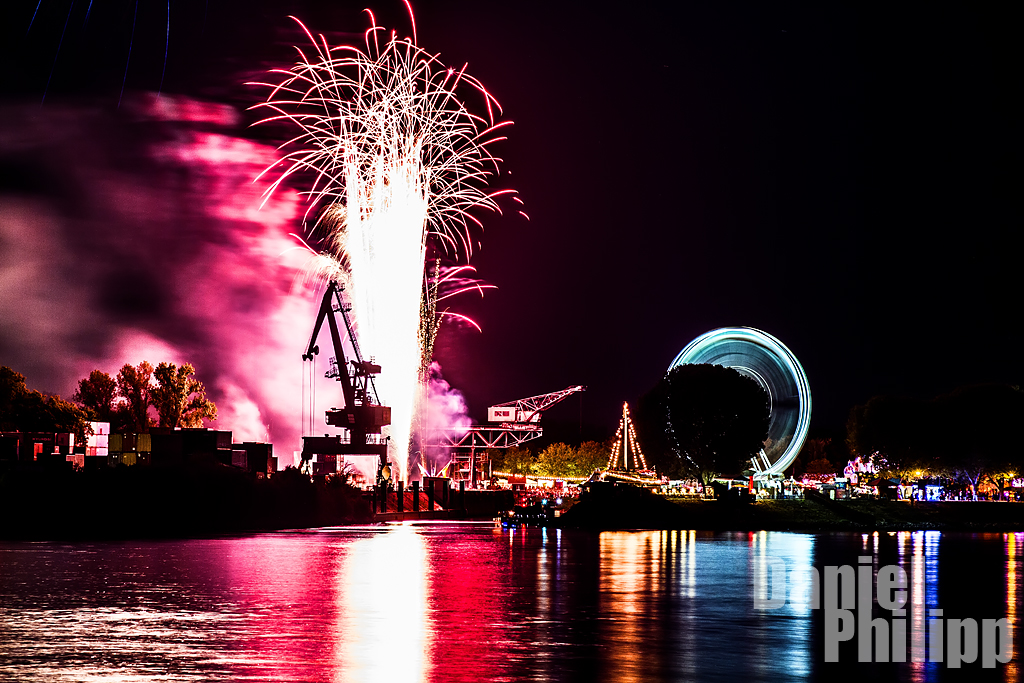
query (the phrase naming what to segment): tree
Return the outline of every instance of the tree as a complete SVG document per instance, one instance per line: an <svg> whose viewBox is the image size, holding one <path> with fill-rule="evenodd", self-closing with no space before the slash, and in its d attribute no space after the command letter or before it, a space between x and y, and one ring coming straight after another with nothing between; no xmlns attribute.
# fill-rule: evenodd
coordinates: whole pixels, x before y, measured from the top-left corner
<svg viewBox="0 0 1024 683"><path fill-rule="evenodd" d="M847 424L847 446L852 457L862 456L871 458L880 471L895 474L902 477L919 470L933 470L941 466L936 462L937 452L937 435L942 432L942 426L935 423L935 415L929 402L911 398L892 396L875 396L862 406L852 408Z"/></svg>
<svg viewBox="0 0 1024 683"><path fill-rule="evenodd" d="M635 410L631 411L637 435L649 467L672 479L681 479L691 474L684 460L680 458L673 445L669 442L666 418L666 382L660 381L649 392L641 397L637 403Z"/></svg>
<svg viewBox="0 0 1024 683"><path fill-rule="evenodd" d="M824 457L820 457L809 461L805 471L806 474L822 475L829 474L827 475L838 474L837 466Z"/></svg>
<svg viewBox="0 0 1024 683"><path fill-rule="evenodd" d="M89 424L89 415L72 403L63 399L58 395L43 394L37 391L32 391L27 402L31 413L35 413L34 424L30 420L23 429L30 431L64 433L74 433L78 442L83 442L92 429Z"/></svg>
<svg viewBox="0 0 1024 683"><path fill-rule="evenodd" d="M536 461L535 470L539 475L551 477L571 477L575 478L588 477L593 474L595 470L602 469L607 466L610 453L609 448L597 442L591 441L582 444L577 448L561 442L550 445L539 454Z"/></svg>
<svg viewBox="0 0 1024 683"><path fill-rule="evenodd" d="M217 419L217 409L214 403L206 398L204 385L194 377L195 369L188 362L177 368L173 363L162 362L153 373L158 385L149 390L150 399L160 418L159 426L163 428L192 427L203 427L203 419L212 421Z"/></svg>
<svg viewBox="0 0 1024 683"><path fill-rule="evenodd" d="M999 479L1020 470L1022 462L1022 448L1019 436L1019 426L1024 423L1024 393L1017 388L1004 385L978 385L960 388L948 394L938 397L931 402L934 425L941 426L943 438L938 446L939 458L947 472L957 479L970 485L973 494L976 498L980 481L985 478L999 486Z"/></svg>
<svg viewBox="0 0 1024 683"><path fill-rule="evenodd" d="M495 450L497 457L494 457L494 470L507 472L511 474L520 475L532 474L535 473L535 459L532 453L529 449L514 447L512 448Z"/></svg>
<svg viewBox="0 0 1024 683"><path fill-rule="evenodd" d="M607 468L610 455L610 448L607 446L595 441L589 441L581 444L576 453L576 469L579 477L589 477L597 470Z"/></svg>
<svg viewBox="0 0 1024 683"><path fill-rule="evenodd" d="M148 432L153 423L149 415L148 410L151 403L151 380L153 368L148 362L142 361L136 368L126 363L118 373L116 380L118 395L125 399L128 424L138 433Z"/></svg>
<svg viewBox="0 0 1024 683"><path fill-rule="evenodd" d="M24 396L29 393L26 384L24 376L7 366L2 366L0 370L0 431L14 431L18 429L17 422L17 412L20 408Z"/></svg>
<svg viewBox="0 0 1024 683"><path fill-rule="evenodd" d="M797 457L794 461L794 474L799 466L800 473L822 474L835 473L835 467L828 458L828 453L832 445L832 440L827 438L806 439Z"/></svg>
<svg viewBox="0 0 1024 683"><path fill-rule="evenodd" d="M679 460L705 485L715 476L723 472L743 470L743 463L761 451L768 431L770 411L767 395L755 381L730 368L707 364L689 364L674 368L661 380L662 388L656 393L662 397L668 441Z"/></svg>
<svg viewBox="0 0 1024 683"><path fill-rule="evenodd" d="M79 388L72 397L72 400L84 407L87 411L91 411L95 420L106 422L113 422L116 410L115 402L117 395L117 385L114 379L108 374L99 370L93 370L88 377L79 381Z"/></svg>
<svg viewBox="0 0 1024 683"><path fill-rule="evenodd" d="M576 471L576 452L574 448L564 443L556 443L550 445L539 454L537 460L537 472L543 476L554 477L577 476Z"/></svg>

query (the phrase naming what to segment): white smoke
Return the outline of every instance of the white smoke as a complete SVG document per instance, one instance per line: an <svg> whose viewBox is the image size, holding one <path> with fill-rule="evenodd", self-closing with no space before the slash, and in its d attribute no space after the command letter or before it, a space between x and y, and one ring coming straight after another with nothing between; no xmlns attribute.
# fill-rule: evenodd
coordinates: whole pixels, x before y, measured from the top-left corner
<svg viewBox="0 0 1024 683"><path fill-rule="evenodd" d="M463 395L443 378L440 365L435 361L430 364L426 385L421 390L420 414L422 423L429 429L450 429L461 435L466 433L472 424Z"/></svg>

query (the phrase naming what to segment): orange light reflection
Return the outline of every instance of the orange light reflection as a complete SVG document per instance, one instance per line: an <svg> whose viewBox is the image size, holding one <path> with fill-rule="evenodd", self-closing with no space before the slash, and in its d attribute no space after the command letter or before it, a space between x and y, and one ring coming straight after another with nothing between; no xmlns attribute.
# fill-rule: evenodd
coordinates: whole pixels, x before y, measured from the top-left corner
<svg viewBox="0 0 1024 683"><path fill-rule="evenodd" d="M1006 618L1010 626L1010 634L1017 634L1017 584L1018 578L1016 569L1019 544L1018 534L1008 532L1005 536L1006 560ZM1019 665L1014 657L1005 666L1005 680L1009 683L1016 683L1019 679Z"/></svg>
<svg viewBox="0 0 1024 683"><path fill-rule="evenodd" d="M663 590L662 573L658 570L662 557L661 531L645 532L603 532L600 536L600 593L603 613L610 617L610 627L606 635L608 663L606 671L608 681L631 683L647 680L652 677L648 668L651 662L642 656L639 644L645 642L647 608L642 596L658 595Z"/></svg>

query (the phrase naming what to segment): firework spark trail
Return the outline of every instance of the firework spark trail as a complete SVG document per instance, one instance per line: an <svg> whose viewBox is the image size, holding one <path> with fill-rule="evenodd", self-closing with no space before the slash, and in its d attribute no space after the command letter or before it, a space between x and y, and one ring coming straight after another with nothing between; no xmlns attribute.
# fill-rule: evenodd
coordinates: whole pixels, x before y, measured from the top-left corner
<svg viewBox="0 0 1024 683"><path fill-rule="evenodd" d="M64 40L68 35L68 26L75 9L75 0L72 0L68 9L58 43L53 62L43 93L42 101L44 105L51 84L57 62L60 56ZM171 25L170 15L171 9L171 0L166 0L166 19L164 32L165 46L161 75L156 94L161 94L166 75L166 71L169 55L169 41ZM121 91L119 95L119 105L123 98L132 52L139 13L138 0L135 0L131 32L129 38L129 47L125 69L122 79ZM35 24L43 0L38 0L29 23L26 35L30 34ZM89 0L81 28L83 32L87 29L91 15L94 0Z"/></svg>
<svg viewBox="0 0 1024 683"><path fill-rule="evenodd" d="M383 368L377 383L383 400L392 407L391 443L401 479L407 479L409 442L417 394L421 355L418 336L427 242L454 259L468 259L472 252L471 229L481 223L470 211L479 207L498 211L497 196L514 191L486 192L487 181L498 174L498 160L487 147L502 139L501 129L512 122L495 122L496 100L464 70L449 69L410 40L388 35L369 14L372 24L365 34L365 49L349 46L330 48L322 36L315 38L297 19L316 50L311 60L299 49L300 62L289 71L273 71L284 78L278 84L260 84L273 88L267 102L258 105L274 113L259 123L286 122L298 127L298 134L282 146L291 150L265 172L283 164L284 170L269 187L267 196L293 175L307 171L312 178L308 191L311 212L321 207L314 232L320 231L324 253L313 265L324 275L345 268L360 344ZM459 94L464 91L483 101L486 116L471 113Z"/></svg>
<svg viewBox="0 0 1024 683"><path fill-rule="evenodd" d="M138 0L135 0L135 8L133 16L132 30L129 44L128 57L126 63L121 89L118 101L118 108L119 108L123 97L131 56L132 49L134 41L134 36L138 12Z"/></svg>
<svg viewBox="0 0 1024 683"><path fill-rule="evenodd" d="M439 268L435 274L433 294L435 314L437 318L435 328L446 317L452 318L464 322L478 331L482 331L480 325L473 319L462 314L452 312L446 308L436 313L436 304L462 294L473 291L478 292L482 298L485 289L496 289L495 285L487 284L473 277L467 277L464 273L476 273L475 268L467 265Z"/></svg>
<svg viewBox="0 0 1024 683"><path fill-rule="evenodd" d="M167 0L167 22L165 36L165 51L161 76L160 83L157 94L159 96L162 91L166 70L167 60L169 49L170 21L170 0Z"/></svg>
<svg viewBox="0 0 1024 683"><path fill-rule="evenodd" d="M45 102L46 95L52 79L54 69L56 68L57 60L59 57L60 49L63 44L64 37L66 33L67 28L74 6L74 0L73 0L66 20L62 31L60 40L58 44L57 51L55 55L53 64L51 68L43 95L41 104Z"/></svg>
<svg viewBox="0 0 1024 683"><path fill-rule="evenodd" d="M29 24L26 34L30 32L35 20L38 13L39 7L41 6L42 0L39 0L36 6Z"/></svg>

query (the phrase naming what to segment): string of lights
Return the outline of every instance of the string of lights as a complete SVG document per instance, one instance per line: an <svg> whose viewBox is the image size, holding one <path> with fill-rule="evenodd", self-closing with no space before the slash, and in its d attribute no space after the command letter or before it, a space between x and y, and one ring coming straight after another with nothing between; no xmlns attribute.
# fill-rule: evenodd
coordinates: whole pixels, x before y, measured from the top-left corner
<svg viewBox="0 0 1024 683"><path fill-rule="evenodd" d="M540 481L560 481L572 483L578 483L586 481L590 478L588 477L554 477L535 475L529 475L517 474L506 472L496 471L492 474L497 477L502 477L506 478L515 477L526 477Z"/></svg>

